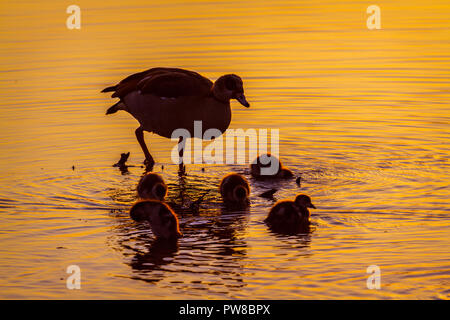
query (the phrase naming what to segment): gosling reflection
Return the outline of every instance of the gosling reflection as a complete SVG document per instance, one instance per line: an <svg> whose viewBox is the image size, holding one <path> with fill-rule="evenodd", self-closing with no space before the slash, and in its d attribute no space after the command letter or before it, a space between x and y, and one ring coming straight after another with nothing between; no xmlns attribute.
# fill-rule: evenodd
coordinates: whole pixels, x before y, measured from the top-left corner
<svg viewBox="0 0 450 320"><path fill-rule="evenodd" d="M184 239L189 241L180 241L180 244L185 252L202 252L198 259L189 264L194 267L206 268L204 272L213 274L217 279L214 284L222 287L229 292L238 291L247 285L244 281L244 276L245 270L243 261L247 255L247 242L242 236L248 227L248 207L240 210L235 210L223 205L218 213L212 216L207 217L203 224L192 224L183 226ZM208 210L210 215L213 212Z"/></svg>
<svg viewBox="0 0 450 320"><path fill-rule="evenodd" d="M220 210L220 214L214 225L218 228L214 231L214 235L223 240L228 239L234 241L233 244L238 239L237 235L242 232L244 232L247 226L247 222L249 215L249 206L242 207L228 206L224 203Z"/></svg>
<svg viewBox="0 0 450 320"><path fill-rule="evenodd" d="M133 270L144 272L150 272L155 270L160 270L162 266L172 263L177 253L179 248L177 240L168 241L165 239L155 239L148 247L147 252L142 252L138 251L129 263ZM149 282L157 282L162 280L163 276L158 276L157 274L153 274L151 278L148 277L139 279Z"/></svg>
<svg viewBox="0 0 450 320"><path fill-rule="evenodd" d="M276 252L280 252L284 254L290 254L292 258L297 257L311 256L315 254L309 249L311 244L311 235L314 231L314 226L308 225L299 230L294 234L276 232L271 229L274 239L273 246Z"/></svg>

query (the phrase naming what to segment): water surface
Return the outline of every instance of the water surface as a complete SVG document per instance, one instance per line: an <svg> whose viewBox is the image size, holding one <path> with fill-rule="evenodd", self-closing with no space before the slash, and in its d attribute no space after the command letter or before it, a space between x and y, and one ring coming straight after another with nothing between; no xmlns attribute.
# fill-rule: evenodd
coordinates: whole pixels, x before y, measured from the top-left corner
<svg viewBox="0 0 450 320"><path fill-rule="evenodd" d="M448 1L376 1L381 8L382 30L367 30L365 9L372 3L361 1L237 1L194 2L77 0L82 12L82 30L68 30L65 25L67 4L50 1L3 1L0 5L0 135L0 298L11 298L241 299L326 299L330 298L445 299L450 296L449 184L450 30ZM156 169L170 186L170 200L183 194L187 202L210 190L198 215L179 214L183 237L175 248L156 244L148 226L136 224L128 218L128 209L135 202L135 187L142 172L143 155L133 133L138 123L123 111L107 117L104 112L114 101L99 91L132 73L156 66L173 66L194 70L214 80L225 73L235 73L243 77L250 110L232 101L233 117L230 128L280 129L280 154L284 163L303 179L300 188L293 180L264 184L250 179L244 165L190 165L183 179L169 159L173 141L149 134L145 136L157 163ZM311 232L293 236L272 233L262 222L273 202L257 196L269 188L278 188L276 199L293 198L299 191L310 195L318 209L313 211ZM217 189L221 177L232 170L242 173L251 180L252 202L248 212L224 212ZM72 264L81 266L82 290L66 290L66 267ZM368 290L366 284L368 265L381 266L381 290ZM133 166L125 176L113 166L121 153L130 151Z"/></svg>

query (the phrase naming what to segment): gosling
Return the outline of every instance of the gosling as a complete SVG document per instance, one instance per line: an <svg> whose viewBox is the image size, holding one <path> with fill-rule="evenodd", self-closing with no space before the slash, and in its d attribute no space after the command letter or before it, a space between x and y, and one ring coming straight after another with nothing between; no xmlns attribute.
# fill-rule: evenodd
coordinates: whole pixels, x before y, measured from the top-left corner
<svg viewBox="0 0 450 320"><path fill-rule="evenodd" d="M271 209L267 217L264 221L269 225L275 229L282 230L293 230L299 227L309 226L310 220L309 222L310 214L308 208L312 208L316 209L316 207L312 204L311 199L308 195L300 194L295 198L295 201L287 200L283 200L276 203Z"/></svg>
<svg viewBox="0 0 450 320"><path fill-rule="evenodd" d="M139 198L144 199L152 199L157 200L164 201L165 197L167 193L167 186L162 178L159 174L150 172L144 175L139 182L137 187L137 191Z"/></svg>
<svg viewBox="0 0 450 320"><path fill-rule="evenodd" d="M262 179L267 178L291 178L294 176L291 170L283 166L280 160L276 157L270 154L259 155L261 156L254 160L250 166L250 172L253 177Z"/></svg>
<svg viewBox="0 0 450 320"><path fill-rule="evenodd" d="M222 198L225 203L229 205L234 205L245 206L249 204L250 187L247 181L244 177L239 174L235 173L230 173L222 178L219 188Z"/></svg>
<svg viewBox="0 0 450 320"><path fill-rule="evenodd" d="M177 216L171 208L166 204L157 200L146 200L135 203L130 210L130 216L134 221L139 222L147 221L150 225L152 231L157 239L172 240L178 239L182 235L179 229L179 224Z"/></svg>

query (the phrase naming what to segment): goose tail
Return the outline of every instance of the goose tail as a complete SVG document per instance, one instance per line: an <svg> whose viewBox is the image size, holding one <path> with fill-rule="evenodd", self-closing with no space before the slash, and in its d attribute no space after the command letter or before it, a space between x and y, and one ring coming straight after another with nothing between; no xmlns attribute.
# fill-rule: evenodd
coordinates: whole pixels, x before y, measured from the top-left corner
<svg viewBox="0 0 450 320"><path fill-rule="evenodd" d="M125 110L125 107L122 101L120 101L118 102L106 110L106 115L115 113L120 110Z"/></svg>
<svg viewBox="0 0 450 320"><path fill-rule="evenodd" d="M117 87L117 85L115 85L113 86L107 87L101 91L102 93L116 91Z"/></svg>

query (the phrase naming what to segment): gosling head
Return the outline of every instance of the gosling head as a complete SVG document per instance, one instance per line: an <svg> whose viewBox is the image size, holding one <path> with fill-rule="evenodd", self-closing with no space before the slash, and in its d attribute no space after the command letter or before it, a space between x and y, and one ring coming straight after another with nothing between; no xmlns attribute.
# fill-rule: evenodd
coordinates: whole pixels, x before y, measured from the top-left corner
<svg viewBox="0 0 450 320"><path fill-rule="evenodd" d="M230 204L244 205L248 204L249 200L250 187L246 179L242 176L236 173L230 173L223 178L220 184L220 191L224 202Z"/></svg>
<svg viewBox="0 0 450 320"><path fill-rule="evenodd" d="M183 236L179 230L179 224L177 216L171 208L166 204L157 200L144 200L146 201L137 202L130 210L130 216L134 221L139 222L148 221L152 230L152 231L157 239L173 240Z"/></svg>
<svg viewBox="0 0 450 320"><path fill-rule="evenodd" d="M241 104L247 108L251 106L247 101L244 92L242 79L238 76L233 74L228 74L220 77L216 80L213 86L213 93L216 99L221 100L219 101L227 102L231 99L236 99Z"/></svg>
<svg viewBox="0 0 450 320"><path fill-rule="evenodd" d="M167 193L167 186L164 182L163 178L158 174L150 172L143 176L140 181L137 187L138 196L142 199L153 199L163 201Z"/></svg>
<svg viewBox="0 0 450 320"><path fill-rule="evenodd" d="M316 208L312 203L312 201L310 197L306 195L303 194L299 194L295 199L295 203L298 207L303 208L311 208L316 209Z"/></svg>
<svg viewBox="0 0 450 320"><path fill-rule="evenodd" d="M246 203L248 200L248 190L245 186L241 185L237 186L235 186L232 195L233 193L233 198L234 202L239 203Z"/></svg>

